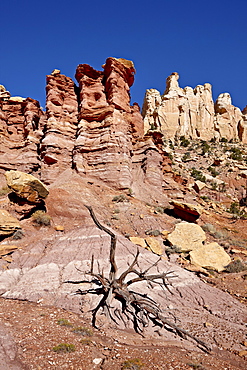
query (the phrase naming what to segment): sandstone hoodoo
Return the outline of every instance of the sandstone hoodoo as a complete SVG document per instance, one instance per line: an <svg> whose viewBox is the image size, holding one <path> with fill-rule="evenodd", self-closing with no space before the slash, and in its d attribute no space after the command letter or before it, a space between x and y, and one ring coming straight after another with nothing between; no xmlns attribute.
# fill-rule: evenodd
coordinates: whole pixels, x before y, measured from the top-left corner
<svg viewBox="0 0 247 370"><path fill-rule="evenodd" d="M181 88L178 83L179 75L175 71L166 79L166 90L162 96L156 89L150 89L146 91L142 112L144 119L144 124L145 132L151 129L159 130L164 133L165 138L174 140L177 137L185 136L186 138L208 140L215 138L219 140L223 138L227 140L239 140L247 144L246 135L246 127L245 111L241 112L240 109L232 105L230 94L226 93L220 94L215 104L212 97L212 87L208 82L203 85L199 85L194 88L190 87Z"/></svg>

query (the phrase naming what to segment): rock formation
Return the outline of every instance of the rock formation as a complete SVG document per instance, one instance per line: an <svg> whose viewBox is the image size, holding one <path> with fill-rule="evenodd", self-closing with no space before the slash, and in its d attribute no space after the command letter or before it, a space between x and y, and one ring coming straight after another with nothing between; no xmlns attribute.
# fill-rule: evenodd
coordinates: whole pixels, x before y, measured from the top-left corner
<svg viewBox="0 0 247 370"><path fill-rule="evenodd" d="M127 188L134 187L139 188L138 184L133 185L134 177L137 171L140 181L162 187L162 173L161 168L162 158L158 149L151 138L143 138L144 130L143 121L138 104L130 105L130 88L134 81L135 68L132 62L124 59L108 58L102 71L97 71L87 64L82 64L77 67L76 76L79 86L78 88L71 78L65 76L56 69L47 77L46 97L46 114L41 110L38 102L30 98L11 97L2 85L0 91L0 138L1 142L0 157L0 173L15 169L29 173L36 172L44 183L49 184L53 183L59 174L69 168L74 168L80 175L104 181L117 188Z"/></svg>
<svg viewBox="0 0 247 370"><path fill-rule="evenodd" d="M219 139L224 138L228 140L239 140L246 144L246 124L244 120L245 113L240 111L240 109L232 105L229 93L220 94L215 104L212 98L212 88L210 84L198 85L193 89L190 87L180 88L178 82L179 77L178 73L174 72L166 79L166 90L162 96L156 89L150 89L146 91L142 112L144 119L144 127L145 133L150 130L159 130L164 134L165 138L173 140L176 137L186 136L186 138L208 140L214 138Z"/></svg>

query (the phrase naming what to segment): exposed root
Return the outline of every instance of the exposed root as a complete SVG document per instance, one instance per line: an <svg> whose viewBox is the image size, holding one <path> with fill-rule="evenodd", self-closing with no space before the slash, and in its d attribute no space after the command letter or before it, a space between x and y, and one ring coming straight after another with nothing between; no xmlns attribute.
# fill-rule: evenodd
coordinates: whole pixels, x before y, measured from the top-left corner
<svg viewBox="0 0 247 370"><path fill-rule="evenodd" d="M89 294L96 294L102 296L97 306L92 311L92 323L96 328L96 320L98 311L102 309L107 318L116 322L114 316L126 324L130 319L137 333L143 335L144 328L151 322L157 326L166 328L174 331L180 336L184 338L188 337L194 340L200 348L209 353L211 350L208 345L187 331L179 327L172 322L166 319L156 301L144 294L137 293L129 289L132 284L143 281L147 281L149 283L158 284L162 289L167 290L171 293L169 289L170 283L170 278L174 277L173 271L167 273L155 274L148 274L148 272L160 262L160 257L156 262L152 264L144 271L141 271L135 267L138 263L139 249L137 252L132 263L118 278L116 277L118 269L115 259L116 245L116 235L104 226L97 220L92 207L85 205L97 227L110 235L111 239L110 256L109 255L110 268L109 277L104 276L103 273L94 273L94 256L92 256L90 271L87 274L93 277L98 287L94 289L90 289L84 290L78 289L76 293L84 295ZM114 298L121 303L121 309L111 307L111 303ZM91 283L92 281L86 281L77 282L71 281L66 282L77 284L83 282ZM128 274L132 274L132 278L128 279Z"/></svg>

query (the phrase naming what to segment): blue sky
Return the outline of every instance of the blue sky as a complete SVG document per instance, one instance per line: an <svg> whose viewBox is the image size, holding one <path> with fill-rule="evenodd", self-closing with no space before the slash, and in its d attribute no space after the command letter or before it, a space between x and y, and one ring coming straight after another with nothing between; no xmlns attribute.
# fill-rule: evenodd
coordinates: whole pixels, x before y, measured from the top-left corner
<svg viewBox="0 0 247 370"><path fill-rule="evenodd" d="M133 61L137 70L135 82L131 90L132 102L137 101L141 106L146 88L155 88L164 93L166 76L175 71L180 74L180 87L194 86L208 82L212 84L214 99L222 92L230 92L233 104L243 109L247 104L247 0L155 0L143 1L135 0L129 1L95 0L91 1L77 0L45 0L41 1L29 0L17 0L5 1L1 0L0 5L1 24L0 43L0 82L10 91L12 96L19 95L25 97L29 96L40 101L43 107L45 103L45 76L57 67L62 73L73 78L78 64L85 63L92 65L96 69L100 69L108 56L122 57Z"/></svg>

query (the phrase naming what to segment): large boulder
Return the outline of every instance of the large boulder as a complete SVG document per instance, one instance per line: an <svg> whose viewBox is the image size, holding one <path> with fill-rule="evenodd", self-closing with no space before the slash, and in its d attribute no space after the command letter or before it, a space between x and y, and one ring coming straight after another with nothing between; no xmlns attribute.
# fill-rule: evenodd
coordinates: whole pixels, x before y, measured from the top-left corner
<svg viewBox="0 0 247 370"><path fill-rule="evenodd" d="M168 202L175 207L174 208L173 211L176 216L186 221L193 222L197 220L200 216L202 212L202 208L201 207L197 205L184 202L172 201Z"/></svg>
<svg viewBox="0 0 247 370"><path fill-rule="evenodd" d="M33 176L24 172L11 170L4 173L7 181L8 186L21 198L23 198L32 203L38 203L42 200L46 198L49 192L46 186L39 180Z"/></svg>
<svg viewBox="0 0 247 370"><path fill-rule="evenodd" d="M186 252L194 250L204 245L202 244L206 239L206 235L202 228L199 225L191 223L186 222L182 222L178 224L177 224L174 231L167 236L167 239L172 246L177 246L181 252Z"/></svg>
<svg viewBox="0 0 247 370"><path fill-rule="evenodd" d="M13 234L16 230L21 229L21 226L19 222L15 217L11 216L9 212L5 211L7 210L0 209L0 236L8 236Z"/></svg>
<svg viewBox="0 0 247 370"><path fill-rule="evenodd" d="M190 252L190 259L192 264L201 266L202 267L220 272L223 271L226 266L231 262L231 258L230 257L218 243L214 242L204 245L202 245L195 249Z"/></svg>

